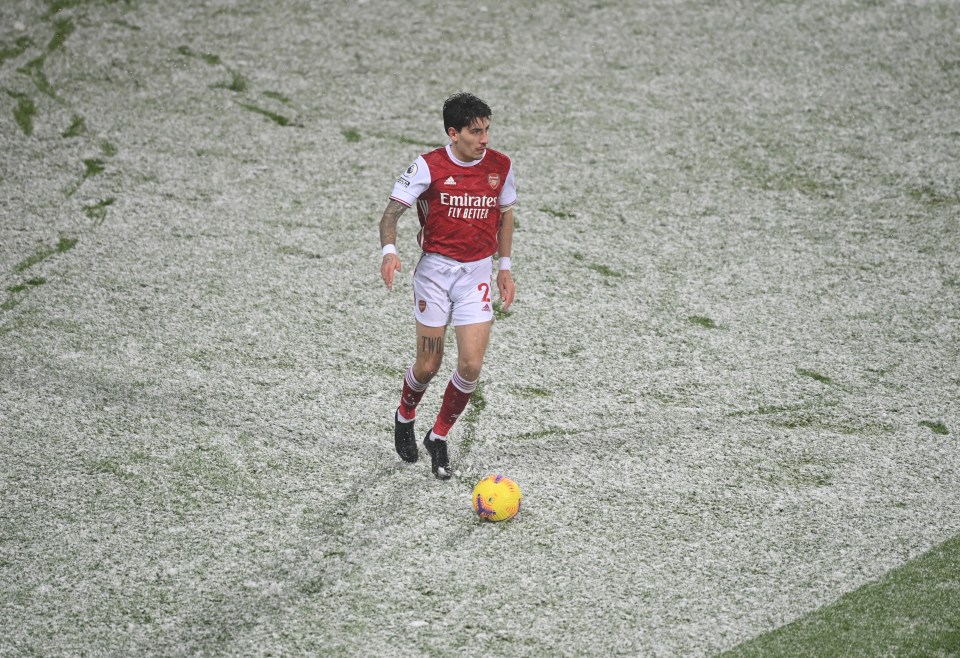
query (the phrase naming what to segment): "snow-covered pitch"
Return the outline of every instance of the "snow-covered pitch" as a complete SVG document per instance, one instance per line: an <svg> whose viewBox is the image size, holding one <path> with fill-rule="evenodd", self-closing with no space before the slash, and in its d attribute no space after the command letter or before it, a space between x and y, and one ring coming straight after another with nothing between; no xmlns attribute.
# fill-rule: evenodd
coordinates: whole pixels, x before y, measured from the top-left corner
<svg viewBox="0 0 960 658"><path fill-rule="evenodd" d="M0 11L0 656L712 656L816 611L960 533L960 123L960 8L952 2L648 2L565 0L470 3L408 2L3 0ZM424 459L411 467L394 455L392 417L414 346L410 277L418 256L413 212L402 217L398 247L404 270L390 293L379 279L378 221L395 179L417 155L444 142L441 101L460 89L476 93L493 107L492 146L514 158L519 194L513 262L519 297L508 313L499 312L478 392L451 435L451 456L462 477L438 483ZM480 523L469 495L479 477L504 472L524 489L523 511L508 524ZM454 345L421 407L418 432L427 430L455 360Z"/></svg>

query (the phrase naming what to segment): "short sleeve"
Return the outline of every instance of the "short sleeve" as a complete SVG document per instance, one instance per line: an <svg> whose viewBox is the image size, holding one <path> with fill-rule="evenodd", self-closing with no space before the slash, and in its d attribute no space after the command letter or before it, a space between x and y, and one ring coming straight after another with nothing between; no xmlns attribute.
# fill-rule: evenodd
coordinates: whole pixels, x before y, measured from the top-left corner
<svg viewBox="0 0 960 658"><path fill-rule="evenodd" d="M418 157L395 182L390 198L399 202L408 207L413 206L419 196L429 187L431 176L428 165L422 155Z"/></svg>
<svg viewBox="0 0 960 658"><path fill-rule="evenodd" d="M516 186L515 182L513 166L511 162L510 168L505 181L500 192L498 202L500 209L505 209L514 205L517 200Z"/></svg>

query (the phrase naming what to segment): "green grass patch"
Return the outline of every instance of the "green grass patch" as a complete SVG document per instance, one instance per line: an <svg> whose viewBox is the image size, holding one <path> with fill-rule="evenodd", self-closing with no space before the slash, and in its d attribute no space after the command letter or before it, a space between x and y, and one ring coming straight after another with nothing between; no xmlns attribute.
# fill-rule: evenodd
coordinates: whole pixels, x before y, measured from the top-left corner
<svg viewBox="0 0 960 658"><path fill-rule="evenodd" d="M319 254L306 250L300 247L284 245L279 248L278 252L283 255L295 256L312 259L320 259L324 257Z"/></svg>
<svg viewBox="0 0 960 658"><path fill-rule="evenodd" d="M829 425L829 429L848 436L862 436L871 435L875 436L886 435L890 435L896 430L892 423L880 421L865 421L857 423L834 423Z"/></svg>
<svg viewBox="0 0 960 658"><path fill-rule="evenodd" d="M918 202L931 207L938 207L960 203L960 195L943 193L932 185L928 184L917 187L911 188L908 193L911 198Z"/></svg>
<svg viewBox="0 0 960 658"><path fill-rule="evenodd" d="M818 610L792 623L749 641L722 654L722 658L833 656L960 656L960 535L950 539L918 558L890 572L880 579L845 595L833 604Z"/></svg>
<svg viewBox="0 0 960 658"><path fill-rule="evenodd" d="M459 452L461 457L469 454L472 445L476 439L476 428L480 417L485 409L487 404L484 393L482 381L477 386L471 397L464 414L461 419L462 425L462 437L460 444Z"/></svg>
<svg viewBox="0 0 960 658"><path fill-rule="evenodd" d="M77 243L77 239L61 237L56 245L52 247L45 245L38 247L34 253L15 266L14 271L20 273L50 257L57 254L66 252L72 249Z"/></svg>
<svg viewBox="0 0 960 658"><path fill-rule="evenodd" d="M101 458L103 459L89 460L86 464L86 470L88 474L93 475L105 474L123 478L127 475L119 461L114 458Z"/></svg>
<svg viewBox="0 0 960 658"><path fill-rule="evenodd" d="M919 423L920 426L925 427L929 429L936 434L941 435L948 435L949 432L945 424L941 422L924 420Z"/></svg>
<svg viewBox="0 0 960 658"><path fill-rule="evenodd" d="M19 305L22 301L20 297L9 297L0 304L0 311L7 311L12 309Z"/></svg>
<svg viewBox="0 0 960 658"><path fill-rule="evenodd" d="M832 379L829 377L821 374L809 369L797 368L796 372L801 376L810 378L821 383L828 384L832 383Z"/></svg>
<svg viewBox="0 0 960 658"><path fill-rule="evenodd" d="M70 138L79 136L84 134L87 130L84 116L74 114L71 119L71 125L60 135L65 138Z"/></svg>
<svg viewBox="0 0 960 658"><path fill-rule="evenodd" d="M288 118L282 115L254 105L246 103L238 103L242 108L265 117L280 126L286 127L291 125L291 120Z"/></svg>
<svg viewBox="0 0 960 658"><path fill-rule="evenodd" d="M114 19L110 21L112 25L113 24L130 30L139 32L142 28L138 25L132 24L122 19Z"/></svg>
<svg viewBox="0 0 960 658"><path fill-rule="evenodd" d="M84 171L79 181L65 192L66 196L70 197L75 194L86 180L101 173L106 170L106 165L104 161L98 158L89 158L82 161L84 165Z"/></svg>
<svg viewBox="0 0 960 658"><path fill-rule="evenodd" d="M61 48L67 39L75 31L75 26L70 18L58 18L54 23L54 34L47 46L47 53L51 53Z"/></svg>
<svg viewBox="0 0 960 658"><path fill-rule="evenodd" d="M83 162L85 169L83 174L83 178L86 179L90 178L103 172L106 166L103 160L95 158L93 159L84 159Z"/></svg>
<svg viewBox="0 0 960 658"><path fill-rule="evenodd" d="M310 578L305 582L300 585L299 590L303 594L308 596L317 595L323 593L328 587L325 576L321 575Z"/></svg>
<svg viewBox="0 0 960 658"><path fill-rule="evenodd" d="M25 95L17 95L17 104L13 111L15 121L25 135L30 136L33 132L33 121L36 114L36 107L34 101Z"/></svg>
<svg viewBox="0 0 960 658"><path fill-rule="evenodd" d="M34 287L45 284L47 282L45 278L39 277L32 278L20 284L8 287L8 291L12 293L19 293Z"/></svg>
<svg viewBox="0 0 960 658"><path fill-rule="evenodd" d="M89 219L94 223L92 224L99 226L105 220L107 213L107 208L115 202L115 198L111 197L110 198L104 199L94 204L90 205L84 207L84 212Z"/></svg>
<svg viewBox="0 0 960 658"><path fill-rule="evenodd" d="M182 55L203 61L207 64L213 66L222 64L221 58L217 55L212 53L198 52L194 51L187 46L181 46L177 48L177 52Z"/></svg>
<svg viewBox="0 0 960 658"><path fill-rule="evenodd" d="M6 61L20 56L33 44L32 40L27 36L21 36L17 38L12 46L0 46L0 66Z"/></svg>
<svg viewBox="0 0 960 658"><path fill-rule="evenodd" d="M392 383L393 382L404 377L406 370L405 368L400 368L384 364L379 364L373 369L383 376L388 381Z"/></svg>
<svg viewBox="0 0 960 658"><path fill-rule="evenodd" d="M517 440L535 440L548 437L557 437L570 436L578 434L582 431L578 430L573 430L558 428L545 428L545 429L526 432L520 434L513 437Z"/></svg>
<svg viewBox="0 0 960 658"><path fill-rule="evenodd" d="M469 407L465 416L465 421L471 424L475 424L486 407L486 401L484 396L482 383L479 383L470 399Z"/></svg>
<svg viewBox="0 0 960 658"><path fill-rule="evenodd" d="M231 80L227 83L218 83L211 85L211 88L227 89L228 90L237 93L244 93L248 88L249 84L246 78L237 72L231 71Z"/></svg>
<svg viewBox="0 0 960 658"><path fill-rule="evenodd" d="M514 391L518 396L526 398L548 397L552 395L551 391L537 387L514 387Z"/></svg>
<svg viewBox="0 0 960 658"><path fill-rule="evenodd" d="M828 407L835 406L837 402L820 402L819 404L810 402L804 402L791 405L761 405L753 410L738 411L728 414L729 417L740 417L777 414L788 412L809 411L818 407Z"/></svg>
<svg viewBox="0 0 960 658"><path fill-rule="evenodd" d="M579 345L575 345L563 352L563 356L570 357L574 357L580 354L584 351L584 347Z"/></svg>
<svg viewBox="0 0 960 658"><path fill-rule="evenodd" d="M46 55L42 55L28 62L16 71L28 76L40 92L53 99L57 99L55 91L48 79L44 69Z"/></svg>
<svg viewBox="0 0 960 658"><path fill-rule="evenodd" d="M610 277L614 278L622 276L620 273L614 270L608 266L604 264L598 264L594 263L588 265L588 269L598 273L605 277Z"/></svg>
<svg viewBox="0 0 960 658"><path fill-rule="evenodd" d="M23 272L53 255L57 252L56 248L48 245L41 245L29 256L17 264L14 268L14 272L19 273Z"/></svg>
<svg viewBox="0 0 960 658"><path fill-rule="evenodd" d="M512 316L513 312L508 310L504 309L502 300L496 299L493 304L493 308L494 316L495 320L503 320Z"/></svg>
<svg viewBox="0 0 960 658"><path fill-rule="evenodd" d="M361 134L356 129L350 128L342 131L342 133L347 142L352 143L358 143L361 139Z"/></svg>
<svg viewBox="0 0 960 658"><path fill-rule="evenodd" d="M704 316L694 315L687 318L688 322L697 326L709 329L715 329L719 327L711 318Z"/></svg>
<svg viewBox="0 0 960 658"><path fill-rule="evenodd" d="M268 90L262 92L263 96L270 98L279 102L286 105L290 104L290 99L282 93Z"/></svg>

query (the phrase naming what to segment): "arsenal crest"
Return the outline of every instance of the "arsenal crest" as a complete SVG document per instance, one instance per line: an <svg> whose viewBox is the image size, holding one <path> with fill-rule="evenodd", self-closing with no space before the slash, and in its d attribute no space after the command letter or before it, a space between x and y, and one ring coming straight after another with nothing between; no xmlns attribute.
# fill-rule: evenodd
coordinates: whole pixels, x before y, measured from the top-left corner
<svg viewBox="0 0 960 658"><path fill-rule="evenodd" d="M427 304L425 300L421 299L422 300L418 300L418 307L420 312L423 313L426 309Z"/></svg>
<svg viewBox="0 0 960 658"><path fill-rule="evenodd" d="M500 177L498 173L492 173L488 175L488 182L493 189L496 189L498 186L500 181Z"/></svg>

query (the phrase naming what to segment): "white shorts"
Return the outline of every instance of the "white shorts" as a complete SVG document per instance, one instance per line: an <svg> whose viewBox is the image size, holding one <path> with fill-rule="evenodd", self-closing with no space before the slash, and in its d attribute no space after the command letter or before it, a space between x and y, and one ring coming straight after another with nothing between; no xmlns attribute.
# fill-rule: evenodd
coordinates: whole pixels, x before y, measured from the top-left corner
<svg viewBox="0 0 960 658"><path fill-rule="evenodd" d="M414 300L414 314L417 321L426 326L439 327L451 324L458 326L486 322L493 320L492 281L492 257L477 261L462 263L437 254L428 253L423 255L417 266L413 276Z"/></svg>

